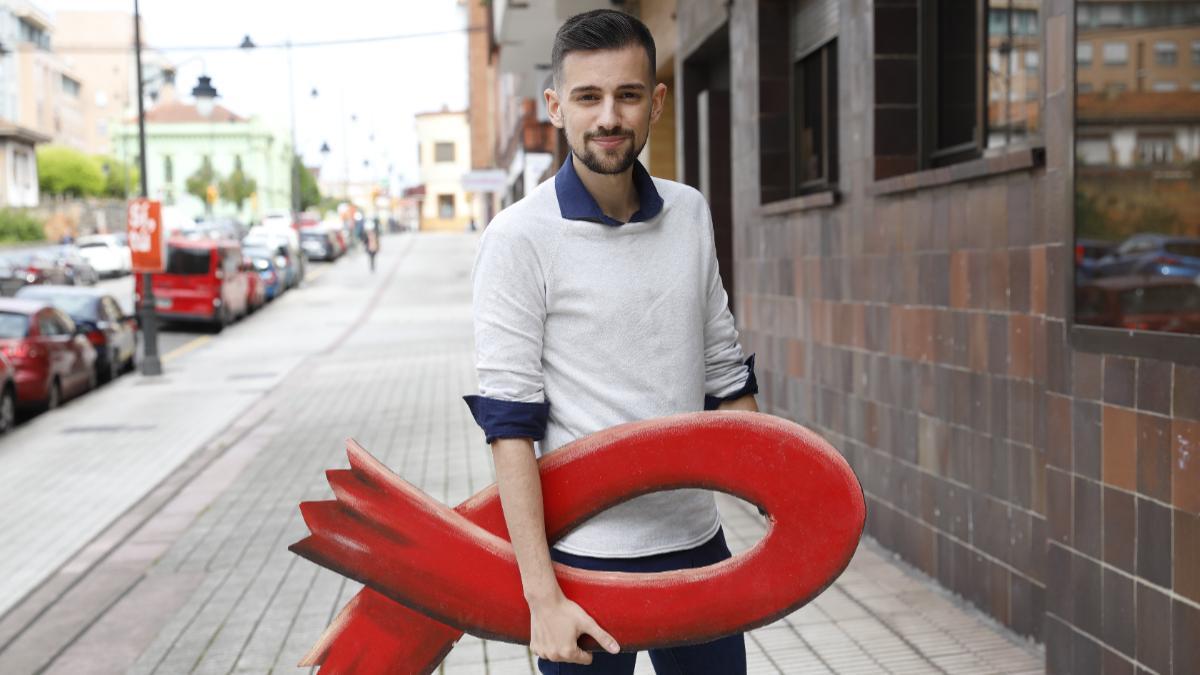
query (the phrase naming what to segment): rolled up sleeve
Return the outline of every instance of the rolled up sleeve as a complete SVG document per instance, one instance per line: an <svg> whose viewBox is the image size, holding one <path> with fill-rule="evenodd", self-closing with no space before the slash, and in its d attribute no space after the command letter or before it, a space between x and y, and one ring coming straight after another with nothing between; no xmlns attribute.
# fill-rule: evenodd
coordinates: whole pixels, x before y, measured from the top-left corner
<svg viewBox="0 0 1200 675"><path fill-rule="evenodd" d="M499 438L529 438L540 441L544 436L550 404L544 398L542 371L542 346L546 308L544 275L536 250L531 243L504 223L496 222L486 230L481 240L473 272L473 318L477 375L479 382L479 394L463 397L489 443Z"/></svg>

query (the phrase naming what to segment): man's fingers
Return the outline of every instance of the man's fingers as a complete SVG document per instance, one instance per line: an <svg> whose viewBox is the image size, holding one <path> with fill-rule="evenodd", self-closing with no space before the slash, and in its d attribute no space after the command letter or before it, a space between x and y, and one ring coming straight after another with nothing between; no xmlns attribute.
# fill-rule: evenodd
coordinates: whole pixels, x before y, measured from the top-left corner
<svg viewBox="0 0 1200 675"><path fill-rule="evenodd" d="M618 653L620 649L619 645L615 639L605 631L589 616L583 632L595 639L607 652L614 654Z"/></svg>

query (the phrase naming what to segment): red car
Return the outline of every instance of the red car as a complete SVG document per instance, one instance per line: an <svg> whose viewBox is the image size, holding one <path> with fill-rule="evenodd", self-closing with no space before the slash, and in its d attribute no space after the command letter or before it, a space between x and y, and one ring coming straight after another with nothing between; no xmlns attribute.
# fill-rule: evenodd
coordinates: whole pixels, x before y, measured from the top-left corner
<svg viewBox="0 0 1200 675"><path fill-rule="evenodd" d="M247 275L247 312L253 312L262 307L267 302L266 291L266 281L261 279L254 265L254 261L250 257L243 255L241 271Z"/></svg>
<svg viewBox="0 0 1200 675"><path fill-rule="evenodd" d="M1200 333L1200 282L1189 278L1129 275L1102 279L1079 285L1076 290L1076 319L1077 323L1122 329L1187 333Z"/></svg>
<svg viewBox="0 0 1200 675"><path fill-rule="evenodd" d="M196 321L210 324L218 331L248 313L249 288L251 272L246 271L240 243L231 240L193 239L174 239L168 240L166 270L152 275L156 312L165 320ZM140 304L142 295L142 275L136 275L136 299Z"/></svg>
<svg viewBox="0 0 1200 675"><path fill-rule="evenodd" d="M0 352L11 361L16 370L15 378L16 404L22 407L53 409L67 399L87 392L96 385L95 361L98 355L85 335L64 312L42 302L0 298Z"/></svg>

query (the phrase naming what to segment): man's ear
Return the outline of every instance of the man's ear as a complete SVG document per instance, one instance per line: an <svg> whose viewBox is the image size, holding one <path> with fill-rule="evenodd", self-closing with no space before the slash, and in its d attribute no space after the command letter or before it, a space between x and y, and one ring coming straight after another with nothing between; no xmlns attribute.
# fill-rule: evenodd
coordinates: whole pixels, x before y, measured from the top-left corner
<svg viewBox="0 0 1200 675"><path fill-rule="evenodd" d="M547 88L544 92L548 117L553 125L560 129L564 128L562 117L561 103L559 99L557 91L553 88Z"/></svg>
<svg viewBox="0 0 1200 675"><path fill-rule="evenodd" d="M655 87L652 93L652 98L651 123L656 123L661 116L664 108L664 103L667 92L667 86L663 83L658 83Z"/></svg>

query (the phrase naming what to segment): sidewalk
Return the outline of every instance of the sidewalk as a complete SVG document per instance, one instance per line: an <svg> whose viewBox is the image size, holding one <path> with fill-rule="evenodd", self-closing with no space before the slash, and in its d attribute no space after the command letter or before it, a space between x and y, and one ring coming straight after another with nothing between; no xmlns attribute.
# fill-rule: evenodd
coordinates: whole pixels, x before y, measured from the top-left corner
<svg viewBox="0 0 1200 675"><path fill-rule="evenodd" d="M378 274L362 283L387 283L381 294L367 298L355 269L334 268L309 294L298 294L285 327L249 331L238 363L227 361L225 336L191 355L170 386L211 398L212 414L181 394L192 409L225 420L208 428L209 438L226 428L223 439L205 445L201 430L160 424L155 448L174 453L173 467L153 474L170 477L93 542L94 555L72 554L85 542L65 518L56 525L74 533L75 549L59 555L80 579L39 607L21 607L0 619L0 672L99 673L288 673L359 586L290 554L285 547L306 534L296 504L330 497L323 470L346 465L342 440L350 435L404 477L444 503L457 504L494 480L489 454L460 396L476 388L471 355L469 270L477 238L465 235L423 235L386 240ZM785 619L747 636L751 673L897 673L1042 672L1042 655L900 565L866 541L844 575L816 601ZM526 648L467 637L454 648L441 669L445 674L534 673ZM748 547L762 535L762 522L753 508L732 498L721 498L728 537L735 551ZM251 382L259 399L248 403L251 392L221 399L210 391L237 373L271 373ZM27 443L61 435L56 426L28 425ZM91 454L122 453L106 435L95 439ZM196 455L172 448L169 438L187 439ZM272 359L256 356L270 346L288 352ZM59 538L52 526L38 522L48 538ZM88 488L96 492L125 492L110 485ZM182 406L176 399L159 401L164 410ZM643 656L638 672L652 672ZM123 393L107 404L119 407ZM139 439L131 430L121 438Z"/></svg>

